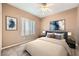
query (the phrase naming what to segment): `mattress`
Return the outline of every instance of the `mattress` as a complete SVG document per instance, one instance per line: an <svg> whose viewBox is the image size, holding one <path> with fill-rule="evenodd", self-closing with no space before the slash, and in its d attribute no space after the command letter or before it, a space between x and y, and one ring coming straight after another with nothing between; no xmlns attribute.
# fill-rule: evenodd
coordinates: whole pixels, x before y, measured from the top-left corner
<svg viewBox="0 0 79 59"><path fill-rule="evenodd" d="M26 47L25 48L28 53L33 56L64 56L71 55L71 53L70 49L65 41L65 39L60 40L52 38L42 37L40 38L39 38L26 44Z"/></svg>

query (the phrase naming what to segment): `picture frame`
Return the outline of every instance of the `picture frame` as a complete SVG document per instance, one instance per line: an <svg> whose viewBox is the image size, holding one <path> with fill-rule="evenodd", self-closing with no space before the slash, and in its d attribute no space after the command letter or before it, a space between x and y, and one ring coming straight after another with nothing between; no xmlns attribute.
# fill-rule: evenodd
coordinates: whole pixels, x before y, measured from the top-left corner
<svg viewBox="0 0 79 59"><path fill-rule="evenodd" d="M6 17L6 24L5 24L6 26L6 30L9 31L13 31L17 30L17 19L15 17L7 16Z"/></svg>
<svg viewBox="0 0 79 59"><path fill-rule="evenodd" d="M50 30L53 31L64 31L65 29L65 20L63 19L59 20L55 20L50 22Z"/></svg>

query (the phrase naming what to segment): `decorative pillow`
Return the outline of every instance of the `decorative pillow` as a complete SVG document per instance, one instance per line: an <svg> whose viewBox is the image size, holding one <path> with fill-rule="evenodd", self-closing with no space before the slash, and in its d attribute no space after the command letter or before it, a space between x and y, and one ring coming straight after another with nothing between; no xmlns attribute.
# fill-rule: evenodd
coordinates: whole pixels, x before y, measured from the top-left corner
<svg viewBox="0 0 79 59"><path fill-rule="evenodd" d="M51 38L55 38L55 37L54 33L47 33L47 36L45 37Z"/></svg>
<svg viewBox="0 0 79 59"><path fill-rule="evenodd" d="M62 33L55 33L55 39L63 39L64 38L64 34Z"/></svg>

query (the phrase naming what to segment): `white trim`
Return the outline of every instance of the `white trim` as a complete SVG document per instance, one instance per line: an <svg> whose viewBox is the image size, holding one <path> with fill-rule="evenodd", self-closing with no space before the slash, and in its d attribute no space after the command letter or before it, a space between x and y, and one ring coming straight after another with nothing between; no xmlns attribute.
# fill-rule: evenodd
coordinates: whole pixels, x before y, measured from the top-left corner
<svg viewBox="0 0 79 59"><path fill-rule="evenodd" d="M0 55L1 55L2 43L2 4L0 2Z"/></svg>
<svg viewBox="0 0 79 59"><path fill-rule="evenodd" d="M28 42L21 42L19 43L10 45L10 46L3 47L2 50L13 47L19 45L26 43Z"/></svg>

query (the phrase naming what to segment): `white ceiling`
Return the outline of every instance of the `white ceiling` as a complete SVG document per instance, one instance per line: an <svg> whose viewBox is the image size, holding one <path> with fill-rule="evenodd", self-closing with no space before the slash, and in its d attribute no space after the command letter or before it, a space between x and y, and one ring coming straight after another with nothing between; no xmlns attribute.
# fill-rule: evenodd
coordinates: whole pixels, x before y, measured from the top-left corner
<svg viewBox="0 0 79 59"><path fill-rule="evenodd" d="M57 13L70 9L78 6L78 3L52 3L52 4L49 8L49 10L45 12L41 11L40 4L41 3L8 3L11 5L15 7L30 13L41 18L49 15Z"/></svg>

